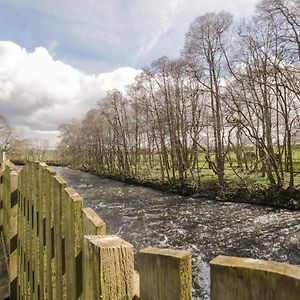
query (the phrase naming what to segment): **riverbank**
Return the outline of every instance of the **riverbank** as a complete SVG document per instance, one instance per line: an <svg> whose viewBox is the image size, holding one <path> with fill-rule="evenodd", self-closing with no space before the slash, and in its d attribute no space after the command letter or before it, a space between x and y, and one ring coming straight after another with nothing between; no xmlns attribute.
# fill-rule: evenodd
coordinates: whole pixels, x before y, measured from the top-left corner
<svg viewBox="0 0 300 300"><path fill-rule="evenodd" d="M151 188L165 192L178 194L185 196L190 196L207 199L215 199L219 201L226 202L248 203L249 204L294 210L300 210L300 189L291 190L282 188L281 189L269 187L259 187L259 186L248 188L227 182L225 188L221 189L215 181L206 181L199 185L192 185L188 182L183 184L179 182L172 183L165 181L131 177L133 176L126 176L118 174L111 174L101 173L95 170L85 169L79 169L82 171L91 173L100 177L116 180L129 184L132 184Z"/></svg>
<svg viewBox="0 0 300 300"><path fill-rule="evenodd" d="M240 186L234 182L227 180L225 188L221 189L215 180L205 180L200 185L193 184L189 182L182 183L178 182L171 183L167 181L162 181L158 179L140 178L118 174L112 174L102 173L92 169L82 168L75 168L84 172L88 172L103 178L107 178L123 182L128 184L132 184L151 188L165 192L177 194L185 196L190 196L208 199L215 199L219 201L228 202L246 203L250 204L257 205L294 210L300 210L300 189L296 189L293 191L283 188L274 188L267 186L261 186L257 185L249 187ZM64 166L56 161L47 161L46 163L50 166ZM17 165L22 165L26 163L22 161L12 161Z"/></svg>

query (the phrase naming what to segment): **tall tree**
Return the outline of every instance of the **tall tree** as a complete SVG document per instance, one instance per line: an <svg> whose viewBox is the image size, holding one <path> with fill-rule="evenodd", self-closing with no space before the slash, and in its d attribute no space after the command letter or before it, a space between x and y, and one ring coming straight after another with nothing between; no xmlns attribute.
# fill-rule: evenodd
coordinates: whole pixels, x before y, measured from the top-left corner
<svg viewBox="0 0 300 300"><path fill-rule="evenodd" d="M213 127L216 167L219 183L222 188L225 184L224 175L224 130L222 113L221 79L224 74L223 70L224 50L226 46L228 35L232 21L232 15L228 13L222 12L220 13L210 13L197 17L191 25L186 37L183 53L188 62L188 64L195 77L203 86L207 88L210 94L210 106L213 122Z"/></svg>

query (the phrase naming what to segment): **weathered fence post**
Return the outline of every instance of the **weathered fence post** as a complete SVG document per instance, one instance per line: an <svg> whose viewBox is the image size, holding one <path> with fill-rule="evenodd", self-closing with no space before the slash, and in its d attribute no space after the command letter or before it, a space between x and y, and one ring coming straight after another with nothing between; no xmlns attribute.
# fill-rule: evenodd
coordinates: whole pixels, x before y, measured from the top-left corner
<svg viewBox="0 0 300 300"><path fill-rule="evenodd" d="M140 300L188 300L192 299L192 277L191 256L191 252L180 250L162 249L149 247L140 251L139 256L140 291Z"/></svg>
<svg viewBox="0 0 300 300"><path fill-rule="evenodd" d="M105 223L92 208L83 208L82 210L83 234L86 235L105 235L106 233L106 225Z"/></svg>
<svg viewBox="0 0 300 300"><path fill-rule="evenodd" d="M7 165L6 167L3 176L3 236L5 248L7 253L9 254L9 244L10 240L9 236L10 218L10 174L11 170Z"/></svg>
<svg viewBox="0 0 300 300"><path fill-rule="evenodd" d="M74 300L80 298L82 294L82 246L83 242L82 221L81 210L83 206L83 198L73 189L68 186L65 190L63 199L65 208L64 220L65 234L65 263L66 277L67 299L70 300Z"/></svg>
<svg viewBox="0 0 300 300"><path fill-rule="evenodd" d="M1 162L0 164L0 179L1 177L0 184L0 239L1 247L2 249L4 245L3 242L3 196L2 192L3 186L3 177L4 171L1 167ZM0 269L0 294L3 298L9 296L9 281L6 270L2 269L1 271ZM4 267L5 265L6 258L4 249L1 250L0 256L1 266Z"/></svg>
<svg viewBox="0 0 300 300"><path fill-rule="evenodd" d="M9 269L10 291L10 299L17 299L17 248L18 234L17 230L18 214L18 171L11 171L10 176L10 205L9 210L10 208L9 231L9 236L10 240L8 254L9 252Z"/></svg>
<svg viewBox="0 0 300 300"><path fill-rule="evenodd" d="M27 276L30 282L29 293L30 299L38 299L39 295L38 289L39 285L39 257L40 257L38 232L39 228L38 219L38 205L40 197L39 190L39 180L38 163L34 162L31 162L26 165L28 172L26 178L23 179L25 183L29 188L27 196L27 202L29 206L27 213L28 232L26 237L29 241L29 249L27 253L29 262L28 265L28 272Z"/></svg>
<svg viewBox="0 0 300 300"><path fill-rule="evenodd" d="M47 291L50 287L47 286L48 280L47 258L46 237L46 184L44 180L45 172L47 165L43 163L39 163L39 168L38 173L39 179L39 201L38 205L39 215L39 231L40 235L39 240L39 249L40 253L39 258L39 272L40 284L38 293L40 296L40 298L47 298Z"/></svg>
<svg viewBox="0 0 300 300"><path fill-rule="evenodd" d="M117 236L107 236L85 236L84 241L84 270L83 274L84 296L85 300L95 299L116 300L132 300L134 293L134 288L133 275L134 271L133 246Z"/></svg>
<svg viewBox="0 0 300 300"><path fill-rule="evenodd" d="M17 296L17 244L18 238L17 234L18 210L18 172L12 169L7 165L2 176L2 211L3 209L2 216L3 216L2 223L2 232L6 251L9 261L8 269L9 281L9 288L12 299L15 299Z"/></svg>
<svg viewBox="0 0 300 300"><path fill-rule="evenodd" d="M44 174L43 183L45 186L45 193L46 215L45 214L46 222L46 231L45 229L46 237L46 257L47 279L47 299L50 300L55 299L53 296L55 280L55 272L54 267L52 263L52 260L54 256L54 241L53 214L52 216L53 208L53 190L52 177L56 175L55 171L48 167L44 168Z"/></svg>
<svg viewBox="0 0 300 300"><path fill-rule="evenodd" d="M55 272L55 292L56 300L63 300L63 283L65 279L65 273L63 269L63 263L64 265L63 259L65 256L63 253L64 249L62 247L62 243L64 228L62 220L63 213L62 210L63 203L62 202L62 196L67 185L67 183L64 179L59 176L53 176L54 202L53 208L54 220L54 250L55 254L54 258Z"/></svg>
<svg viewBox="0 0 300 300"><path fill-rule="evenodd" d="M31 299L39 300L39 257L40 253L39 246L39 232L38 205L40 197L39 192L39 181L38 170L39 166L37 162L33 162L35 163L30 163L30 177L32 198L31 215L32 234L31 257L31 261L32 269L31 273L32 283L32 292Z"/></svg>
<svg viewBox="0 0 300 300"><path fill-rule="evenodd" d="M282 263L269 262L261 260L234 257L218 256L210 262L211 272L211 300L230 300L234 299L251 300L263 299L264 300L300 300L300 267Z"/></svg>
<svg viewBox="0 0 300 300"><path fill-rule="evenodd" d="M36 198L35 191L34 165L33 161L28 164L28 192L28 238L28 252L27 250L28 258L28 276L29 280L28 285L28 291L30 299L34 299L35 293L35 285L34 287L35 275L36 256L35 247L35 237L36 233L35 226L35 218L34 209Z"/></svg>
<svg viewBox="0 0 300 300"><path fill-rule="evenodd" d="M18 221L18 293L19 297L24 294L24 288L23 284L24 278L24 239L25 235L24 226L24 216L25 212L24 201L24 181L22 176L22 172L25 172L25 165L20 173L18 186L19 185L19 200Z"/></svg>

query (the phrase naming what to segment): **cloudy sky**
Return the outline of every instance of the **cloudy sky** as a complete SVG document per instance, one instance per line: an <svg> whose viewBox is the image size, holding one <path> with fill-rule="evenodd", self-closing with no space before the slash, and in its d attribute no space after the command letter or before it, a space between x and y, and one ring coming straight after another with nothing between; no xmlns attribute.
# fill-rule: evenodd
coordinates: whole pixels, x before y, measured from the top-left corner
<svg viewBox="0 0 300 300"><path fill-rule="evenodd" d="M55 145L58 140L57 126L62 123L69 122L73 119L79 119L103 97L108 89L115 88L124 89L140 71L142 67L149 65L151 61L163 55L174 57L178 55L183 45L185 33L195 17L209 11L227 10L234 14L235 18L247 17L251 15L258 0L97 0L0 0L0 114L6 116L19 134L27 137L48 139L51 145Z"/></svg>

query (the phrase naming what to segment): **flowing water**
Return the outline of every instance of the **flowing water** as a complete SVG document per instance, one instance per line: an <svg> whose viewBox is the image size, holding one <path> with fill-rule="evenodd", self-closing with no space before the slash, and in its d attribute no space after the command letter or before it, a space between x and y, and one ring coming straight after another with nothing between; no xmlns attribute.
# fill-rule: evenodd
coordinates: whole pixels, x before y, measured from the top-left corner
<svg viewBox="0 0 300 300"><path fill-rule="evenodd" d="M103 179L91 174L60 167L55 167L56 172L67 180L69 184L79 192L84 199L84 206L93 208L107 224L109 234L116 234L134 245L136 251L148 246L167 247L190 250L193 254L193 299L209 299L210 276L208 262L217 255L224 255L239 256L286 262L300 265L300 212L296 212L235 203L226 203L176 195L138 186L125 184L120 182L108 179Z"/></svg>

